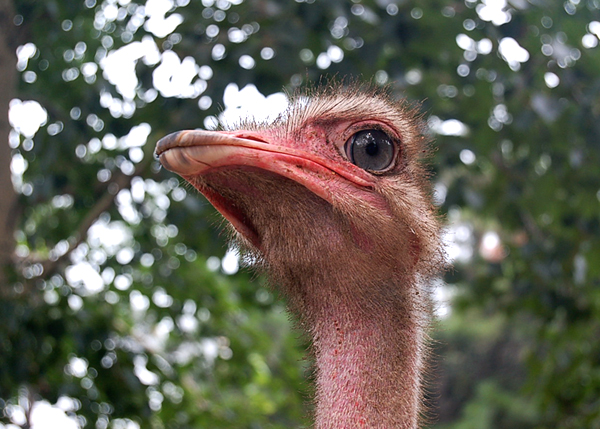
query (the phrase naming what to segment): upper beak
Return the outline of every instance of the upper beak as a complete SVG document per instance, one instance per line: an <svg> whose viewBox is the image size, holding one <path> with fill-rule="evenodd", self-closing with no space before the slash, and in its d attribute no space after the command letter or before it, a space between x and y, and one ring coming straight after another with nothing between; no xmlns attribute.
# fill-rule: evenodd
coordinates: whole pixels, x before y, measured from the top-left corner
<svg viewBox="0 0 600 429"><path fill-rule="evenodd" d="M253 132L238 131L234 132L195 130L187 130L170 134L159 141L156 148L156 154L164 167L186 178L201 175L215 169L242 166L256 167L291 179L304 186L318 196L332 203L339 188L340 178L346 185L365 190L372 189L375 181L368 173L349 163L330 160L308 152L275 144L264 136Z"/></svg>

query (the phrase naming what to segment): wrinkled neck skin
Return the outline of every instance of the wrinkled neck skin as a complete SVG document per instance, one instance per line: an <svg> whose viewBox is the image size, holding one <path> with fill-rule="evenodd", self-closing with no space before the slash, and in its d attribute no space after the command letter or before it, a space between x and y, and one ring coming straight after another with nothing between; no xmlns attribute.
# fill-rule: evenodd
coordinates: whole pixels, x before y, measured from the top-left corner
<svg viewBox="0 0 600 429"><path fill-rule="evenodd" d="M302 290L311 292L291 303L292 311L299 314L310 314L309 318L304 317L302 323L312 338L316 372L315 429L386 428L417 429L421 402L420 374L423 363L424 318L419 310L422 306L414 288L409 284L397 284L403 279L393 278L382 284L354 285L351 281L345 284L323 284L318 277L303 280ZM365 290L365 285L371 290L361 296L351 291Z"/></svg>

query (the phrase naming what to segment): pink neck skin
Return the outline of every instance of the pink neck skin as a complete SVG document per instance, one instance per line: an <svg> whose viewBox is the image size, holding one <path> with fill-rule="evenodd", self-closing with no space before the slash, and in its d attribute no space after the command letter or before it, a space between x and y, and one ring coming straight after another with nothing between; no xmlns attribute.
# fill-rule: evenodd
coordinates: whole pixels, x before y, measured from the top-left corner
<svg viewBox="0 0 600 429"><path fill-rule="evenodd" d="M421 401L420 373L422 368L422 343L424 334L415 302L416 295L411 298L411 289L404 286L404 292L378 300L376 291L371 295L351 301L330 290L322 292L317 300L311 300L311 304L316 306L309 330L313 337L313 344L316 362L316 396L315 429L417 429Z"/></svg>

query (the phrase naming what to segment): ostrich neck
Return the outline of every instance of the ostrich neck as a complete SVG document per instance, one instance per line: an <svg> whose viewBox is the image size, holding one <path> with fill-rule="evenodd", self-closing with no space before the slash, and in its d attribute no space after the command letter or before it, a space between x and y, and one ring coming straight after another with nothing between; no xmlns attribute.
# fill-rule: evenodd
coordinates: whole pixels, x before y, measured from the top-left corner
<svg viewBox="0 0 600 429"><path fill-rule="evenodd" d="M422 365L423 319L420 310L419 295L414 285L390 281L383 285L330 284L304 284L303 312L310 315L306 328L312 337L316 369L316 392L315 429L363 428L368 429L415 429L418 423L421 400L420 375ZM367 291L357 295L356 291Z"/></svg>

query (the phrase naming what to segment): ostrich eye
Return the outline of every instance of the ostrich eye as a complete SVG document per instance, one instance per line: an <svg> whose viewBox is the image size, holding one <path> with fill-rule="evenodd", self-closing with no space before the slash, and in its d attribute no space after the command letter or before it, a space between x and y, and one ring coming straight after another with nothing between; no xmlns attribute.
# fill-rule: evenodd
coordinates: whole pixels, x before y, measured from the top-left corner
<svg viewBox="0 0 600 429"><path fill-rule="evenodd" d="M377 172L384 170L390 166L394 158L394 144L388 135L382 131L373 129L359 131L346 142L346 153L352 163L368 171Z"/></svg>

